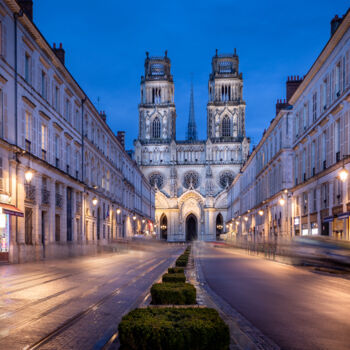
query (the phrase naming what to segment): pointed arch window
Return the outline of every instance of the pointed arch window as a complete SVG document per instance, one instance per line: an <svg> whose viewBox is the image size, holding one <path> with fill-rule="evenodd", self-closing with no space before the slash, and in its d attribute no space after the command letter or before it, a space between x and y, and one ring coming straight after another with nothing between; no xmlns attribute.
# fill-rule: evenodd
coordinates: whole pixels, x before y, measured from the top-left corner
<svg viewBox="0 0 350 350"><path fill-rule="evenodd" d="M152 138L159 139L161 134L161 125L160 121L158 117L157 117L153 120L152 127Z"/></svg>
<svg viewBox="0 0 350 350"><path fill-rule="evenodd" d="M231 122L228 116L225 116L222 121L222 136L224 137L231 136Z"/></svg>

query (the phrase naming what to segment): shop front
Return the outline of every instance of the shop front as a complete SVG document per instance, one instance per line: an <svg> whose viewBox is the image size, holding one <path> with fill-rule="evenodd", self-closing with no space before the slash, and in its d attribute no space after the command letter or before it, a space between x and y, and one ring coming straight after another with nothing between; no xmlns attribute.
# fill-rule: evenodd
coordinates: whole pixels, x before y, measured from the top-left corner
<svg viewBox="0 0 350 350"><path fill-rule="evenodd" d="M319 233L319 231L317 219L317 213L314 213L310 214L310 220L311 234L314 235L318 235Z"/></svg>
<svg viewBox="0 0 350 350"><path fill-rule="evenodd" d="M301 226L302 232L301 230L302 236L309 235L308 220L308 216L306 215L301 217Z"/></svg>
<svg viewBox="0 0 350 350"><path fill-rule="evenodd" d="M343 207L341 204L340 206L336 206L332 208L332 213L334 218L332 228L332 237L336 238L337 239L344 239L345 237L345 233L344 220L342 217Z"/></svg>
<svg viewBox="0 0 350 350"><path fill-rule="evenodd" d="M10 216L14 216L23 217L24 215L19 209L12 205L4 203L0 203L0 262L9 262L9 256L11 240L11 223Z"/></svg>
<svg viewBox="0 0 350 350"><path fill-rule="evenodd" d="M328 236L329 236L329 226L330 224L333 220L333 216L329 216L329 210L327 209L325 209L321 211L321 235Z"/></svg>
<svg viewBox="0 0 350 350"><path fill-rule="evenodd" d="M335 226L336 232L338 231L340 233L341 231L341 234L338 234L337 238L342 239L348 240L349 238L349 221L350 211L346 211L348 212L345 212L338 214L336 219L334 220L337 224L337 226Z"/></svg>

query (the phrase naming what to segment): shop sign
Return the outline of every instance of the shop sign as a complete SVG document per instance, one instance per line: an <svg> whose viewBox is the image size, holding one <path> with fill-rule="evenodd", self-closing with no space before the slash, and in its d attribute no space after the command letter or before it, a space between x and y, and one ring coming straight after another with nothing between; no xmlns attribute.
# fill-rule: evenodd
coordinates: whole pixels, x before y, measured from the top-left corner
<svg viewBox="0 0 350 350"><path fill-rule="evenodd" d="M327 216L329 217L324 217L323 220L323 222L333 222L334 218L334 216Z"/></svg>
<svg viewBox="0 0 350 350"><path fill-rule="evenodd" d="M341 220L342 219L346 219L350 216L350 212L348 211L349 212L345 212L337 215L337 218Z"/></svg>

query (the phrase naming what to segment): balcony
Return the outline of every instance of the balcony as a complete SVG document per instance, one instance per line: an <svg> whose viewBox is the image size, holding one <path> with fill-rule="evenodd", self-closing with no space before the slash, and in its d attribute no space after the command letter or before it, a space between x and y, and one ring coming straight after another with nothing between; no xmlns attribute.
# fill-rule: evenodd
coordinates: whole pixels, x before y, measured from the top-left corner
<svg viewBox="0 0 350 350"><path fill-rule="evenodd" d="M42 191L41 196L42 194L41 203L44 205L49 205L50 203L50 190L49 192L46 188L42 188Z"/></svg>
<svg viewBox="0 0 350 350"><path fill-rule="evenodd" d="M29 184L25 184L25 200L28 202L36 203L35 202L36 189L34 185Z"/></svg>
<svg viewBox="0 0 350 350"><path fill-rule="evenodd" d="M56 207L61 208L63 207L63 197L60 193L56 193L55 199L55 203Z"/></svg>
<svg viewBox="0 0 350 350"><path fill-rule="evenodd" d="M59 158L55 158L55 164L56 168L59 168L60 164Z"/></svg>

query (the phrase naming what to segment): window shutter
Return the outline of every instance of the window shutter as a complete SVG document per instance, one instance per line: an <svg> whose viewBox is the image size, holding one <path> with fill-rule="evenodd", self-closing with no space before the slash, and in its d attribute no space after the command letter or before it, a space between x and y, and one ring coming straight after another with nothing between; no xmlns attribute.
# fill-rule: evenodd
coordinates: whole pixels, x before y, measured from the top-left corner
<svg viewBox="0 0 350 350"><path fill-rule="evenodd" d="M37 151L37 146L38 128L38 121L35 115L32 115L32 126L33 124L32 131L32 135L31 133L32 139L31 138L32 145L32 153L36 155L38 154Z"/></svg>
<svg viewBox="0 0 350 350"><path fill-rule="evenodd" d="M1 32L2 36L2 46L1 51L2 49L2 54L6 59L7 57L7 29L5 24L3 22L2 24Z"/></svg>
<svg viewBox="0 0 350 350"><path fill-rule="evenodd" d="M345 147L344 136L345 136L344 133L345 130L344 129L345 126L344 123L345 116L343 114L340 118L340 126L339 124L340 130L340 151L341 159L345 153L344 152L345 150L344 145Z"/></svg>
<svg viewBox="0 0 350 350"><path fill-rule="evenodd" d="M37 125L38 130L38 134L37 149L37 155L40 159L42 156L42 124L40 116L37 120L38 126Z"/></svg>
<svg viewBox="0 0 350 350"><path fill-rule="evenodd" d="M330 99L331 91L330 93L331 87L330 89L331 83L331 74L329 73L327 77L327 84L326 88L327 92L327 98L326 105L329 106L331 102Z"/></svg>
<svg viewBox="0 0 350 350"><path fill-rule="evenodd" d="M346 88L349 85L350 81L350 49L346 52L345 63L345 82Z"/></svg>
<svg viewBox="0 0 350 350"><path fill-rule="evenodd" d="M19 146L25 149L25 129L26 125L25 116L25 109L22 109L20 114L21 116L20 129L20 133Z"/></svg>
<svg viewBox="0 0 350 350"><path fill-rule="evenodd" d="M343 90L343 70L345 69L344 65L344 61L346 61L342 59L344 58L341 58L340 63L340 76L339 87L339 91L342 92Z"/></svg>

